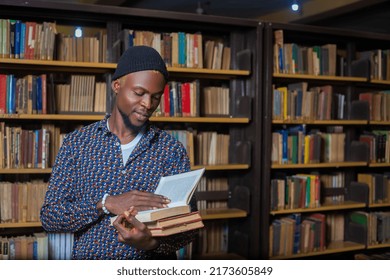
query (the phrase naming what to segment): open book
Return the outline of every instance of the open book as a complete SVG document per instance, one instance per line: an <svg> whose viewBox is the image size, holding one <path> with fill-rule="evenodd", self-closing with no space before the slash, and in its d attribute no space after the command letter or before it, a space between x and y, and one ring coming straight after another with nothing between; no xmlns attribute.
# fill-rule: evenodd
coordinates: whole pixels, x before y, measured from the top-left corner
<svg viewBox="0 0 390 280"><path fill-rule="evenodd" d="M135 216L138 220L145 223L146 222L155 221L164 218L186 213L190 213L191 209L189 203L202 176L205 170L204 168L196 170L164 177L161 178L155 192L155 194L163 195L171 200L167 208L163 208L141 211ZM113 222L117 217L112 217L110 222Z"/></svg>

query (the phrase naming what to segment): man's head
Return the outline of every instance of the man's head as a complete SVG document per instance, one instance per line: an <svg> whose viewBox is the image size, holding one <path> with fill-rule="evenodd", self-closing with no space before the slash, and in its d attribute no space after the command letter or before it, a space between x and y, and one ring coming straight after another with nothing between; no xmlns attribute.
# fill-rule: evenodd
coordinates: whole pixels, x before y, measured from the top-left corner
<svg viewBox="0 0 390 280"><path fill-rule="evenodd" d="M132 131L137 132L141 129L158 106L168 78L168 72L163 60L156 50L150 47L142 46L137 46L128 48L118 62L117 68L114 74L111 86L116 96L116 103L113 109L115 113L119 113L125 126Z"/></svg>
<svg viewBox="0 0 390 280"><path fill-rule="evenodd" d="M146 46L134 46L128 48L122 55L119 60L116 70L112 78L113 81L121 77L131 73L147 70L155 70L161 73L167 82L169 75L165 63L158 52L154 48Z"/></svg>

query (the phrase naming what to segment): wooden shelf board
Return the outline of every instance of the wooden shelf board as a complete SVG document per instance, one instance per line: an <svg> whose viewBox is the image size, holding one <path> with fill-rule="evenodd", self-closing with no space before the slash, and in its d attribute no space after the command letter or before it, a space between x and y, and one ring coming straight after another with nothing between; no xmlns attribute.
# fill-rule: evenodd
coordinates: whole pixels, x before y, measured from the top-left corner
<svg viewBox="0 0 390 280"><path fill-rule="evenodd" d="M98 69L109 70L115 70L116 66L116 63L104 63L82 62L68 61L46 60L39 60L17 59L1 58L0 63L4 64L13 65L18 65L41 66L45 67L46 66L62 68ZM193 68L167 67L168 71L174 73L180 73L203 74L217 75L232 76L249 76L251 71L243 70L218 70L201 68Z"/></svg>
<svg viewBox="0 0 390 280"><path fill-rule="evenodd" d="M337 242L332 242L327 246L326 250L307 253L296 254L288 256L279 256L269 258L271 259L285 259L302 258L307 257L324 255L336 253L340 253L352 251L365 249L367 247L364 245L347 241L339 241Z"/></svg>
<svg viewBox="0 0 390 280"><path fill-rule="evenodd" d="M206 170L242 170L249 169L250 166L247 164L227 164L225 165L195 165L190 168L193 170L202 168L206 168Z"/></svg>
<svg viewBox="0 0 390 280"><path fill-rule="evenodd" d="M4 168L5 169L0 169L0 174L50 174L52 170L49 168L42 169L36 168L12 168L8 169ZM242 170L249 169L249 165L247 164L229 164L225 165L210 165L206 166L200 165L196 165L191 167L192 170L199 169L205 167L207 171L208 170Z"/></svg>
<svg viewBox="0 0 390 280"><path fill-rule="evenodd" d="M242 218L247 216L246 212L242 210L233 208L216 208L214 209L206 209L200 210L200 214L201 214L203 220L226 219L237 218Z"/></svg>
<svg viewBox="0 0 390 280"><path fill-rule="evenodd" d="M363 120L299 120L301 121L295 120L274 120L273 119L272 124L290 124L292 125L297 124L295 125L302 124L325 125L367 125L369 121Z"/></svg>
<svg viewBox="0 0 390 280"><path fill-rule="evenodd" d="M350 201L344 201L346 202L335 204L326 204L320 207L312 208L306 208L288 209L273 211L270 212L271 215L279 215L295 213L315 212L328 211L340 210L353 209L363 208L367 206L366 205L365 203L354 202Z"/></svg>
<svg viewBox="0 0 390 280"><path fill-rule="evenodd" d="M113 70L117 67L115 63L104 63L82 62L67 61L47 60L37 60L19 59L15 59L1 58L0 63L4 64L15 65L20 65L43 66L52 66L62 68L60 67L69 68L67 67L76 68L81 68L79 69L87 68L91 68L109 70Z"/></svg>
<svg viewBox="0 0 390 280"><path fill-rule="evenodd" d="M194 254L193 259L200 260L244 260L246 259L237 254L231 253L208 253L200 255L195 255Z"/></svg>
<svg viewBox="0 0 390 280"><path fill-rule="evenodd" d="M272 164L271 167L273 169L289 169L308 168L327 168L329 167L334 168L345 167L349 167L368 166L367 162L338 162L336 163L326 163L306 164Z"/></svg>
<svg viewBox="0 0 390 280"><path fill-rule="evenodd" d="M388 126L390 125L390 121L369 121L369 124L372 125L381 125Z"/></svg>
<svg viewBox="0 0 390 280"><path fill-rule="evenodd" d="M274 73L273 76L275 78L282 78L297 79L318 80L338 81L353 82L367 82L368 80L367 78L359 77L348 77L332 76L316 75L296 74L284 74Z"/></svg>
<svg viewBox="0 0 390 280"><path fill-rule="evenodd" d="M220 70L201 68L188 68L172 67L168 67L168 71L174 73L184 73L205 74L219 75L236 76L246 76L250 75L250 71L244 70Z"/></svg>
<svg viewBox="0 0 390 280"><path fill-rule="evenodd" d="M368 163L369 167L390 167L390 163L369 163L369 165Z"/></svg>
<svg viewBox="0 0 390 280"><path fill-rule="evenodd" d="M381 80L373 79L369 82L376 84L381 84L390 85L390 81L388 80Z"/></svg>
<svg viewBox="0 0 390 280"><path fill-rule="evenodd" d="M390 207L390 203L371 203L367 206L370 208L375 208L386 207Z"/></svg>
<svg viewBox="0 0 390 280"><path fill-rule="evenodd" d="M51 168L40 169L38 168L12 168L8 169L4 168L5 169L0 169L0 174L50 174L52 170L51 169Z"/></svg>
<svg viewBox="0 0 390 280"><path fill-rule="evenodd" d="M101 114L2 114L0 115L0 119L10 119L31 120L66 120L97 121L103 119L105 114L103 113Z"/></svg>
<svg viewBox="0 0 390 280"><path fill-rule="evenodd" d="M229 124L238 123L249 123L249 118L245 118L225 117L152 117L151 116L150 121L155 122L176 122L197 123L231 123Z"/></svg>
<svg viewBox="0 0 390 280"><path fill-rule="evenodd" d="M390 248L390 243L386 243L384 244L379 244L369 245L368 244L367 249L377 249L386 248Z"/></svg>
<svg viewBox="0 0 390 280"><path fill-rule="evenodd" d="M36 227L40 227L42 226L41 222L20 222L16 223L0 223L0 228L23 228Z"/></svg>
<svg viewBox="0 0 390 280"><path fill-rule="evenodd" d="M87 114L0 114L0 119L9 119L32 120L69 120L92 121L98 121L104 118L105 113L97 114L91 114L85 113ZM178 123L182 122L191 123L225 123L229 124L240 123L245 124L250 122L249 118L222 117L152 117L149 119L153 122L174 122Z"/></svg>

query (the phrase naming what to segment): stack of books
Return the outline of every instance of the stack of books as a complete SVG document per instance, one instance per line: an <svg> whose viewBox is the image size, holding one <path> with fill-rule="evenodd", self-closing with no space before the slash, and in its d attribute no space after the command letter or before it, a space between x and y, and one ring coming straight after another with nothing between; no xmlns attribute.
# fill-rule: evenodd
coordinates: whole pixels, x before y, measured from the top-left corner
<svg viewBox="0 0 390 280"><path fill-rule="evenodd" d="M196 212L192 212L173 216L156 220L155 221L145 222L145 223L149 229L153 236L157 237L162 236L167 236L188 231L204 227L201 216L197 210Z"/></svg>
<svg viewBox="0 0 390 280"><path fill-rule="evenodd" d="M198 211L191 212L190 201L201 178L205 170L205 168L201 169L174 175L162 177L156 189L155 194L163 195L171 200L167 208L163 208L141 211L135 216L139 221L147 225L153 236L167 236L205 227ZM112 217L110 222L113 222L117 217Z"/></svg>

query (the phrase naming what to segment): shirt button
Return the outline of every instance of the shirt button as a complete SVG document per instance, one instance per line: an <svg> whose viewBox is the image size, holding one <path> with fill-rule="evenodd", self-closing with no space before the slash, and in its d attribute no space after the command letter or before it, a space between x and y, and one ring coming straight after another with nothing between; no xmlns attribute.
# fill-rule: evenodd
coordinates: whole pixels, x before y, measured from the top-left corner
<svg viewBox="0 0 390 280"><path fill-rule="evenodd" d="M121 173L124 174L127 172L124 170L122 170Z"/></svg>

